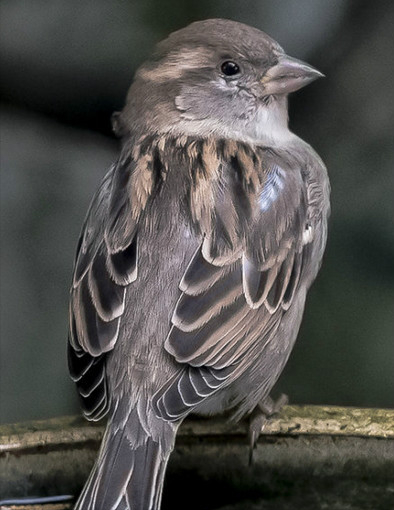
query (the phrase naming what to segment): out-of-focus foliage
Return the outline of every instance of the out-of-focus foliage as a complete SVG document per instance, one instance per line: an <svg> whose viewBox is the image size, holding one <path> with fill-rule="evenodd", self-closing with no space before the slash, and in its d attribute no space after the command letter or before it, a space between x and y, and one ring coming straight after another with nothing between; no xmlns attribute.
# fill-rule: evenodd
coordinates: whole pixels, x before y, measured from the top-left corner
<svg viewBox="0 0 394 510"><path fill-rule="evenodd" d="M394 406L394 239L393 181L394 177L394 66L392 56L394 44L394 4L385 1L293 0L168 1L94 0L3 0L1 6L1 84L2 101L1 132L1 329L0 406L2 421L14 421L77 412L78 405L72 383L68 380L65 351L68 289L77 238L89 200L105 171L116 156L117 144L110 130L110 115L121 107L135 70L162 36L194 20L212 17L232 18L255 26L271 34L290 54L309 61L328 76L291 97L291 127L313 145L326 162L331 177L333 209L327 253L321 273L310 294L299 340L278 387L294 402L379 406Z"/></svg>

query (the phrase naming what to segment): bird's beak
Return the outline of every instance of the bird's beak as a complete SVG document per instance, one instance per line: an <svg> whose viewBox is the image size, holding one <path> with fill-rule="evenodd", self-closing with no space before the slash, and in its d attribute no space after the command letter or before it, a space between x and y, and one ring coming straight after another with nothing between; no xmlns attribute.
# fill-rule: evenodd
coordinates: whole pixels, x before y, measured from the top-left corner
<svg viewBox="0 0 394 510"><path fill-rule="evenodd" d="M260 80L264 87L264 93L268 95L287 94L295 91L301 88L315 80L324 76L321 72L308 64L297 59L284 55L279 58L278 63L270 68Z"/></svg>

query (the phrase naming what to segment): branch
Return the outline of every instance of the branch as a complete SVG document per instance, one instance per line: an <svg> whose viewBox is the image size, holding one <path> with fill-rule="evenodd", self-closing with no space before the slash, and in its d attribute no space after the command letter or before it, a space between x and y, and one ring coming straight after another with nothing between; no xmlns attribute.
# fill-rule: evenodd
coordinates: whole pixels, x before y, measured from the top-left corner
<svg viewBox="0 0 394 510"><path fill-rule="evenodd" d="M271 510L270 501L275 509L294 508L313 509L342 502L343 506L350 504L349 495L357 493L362 500L357 508L373 508L377 500L380 508L384 508L384 498L391 498L394 485L394 410L382 409L364 409L318 406L285 406L281 414L268 422L262 432L255 455L254 466L248 467L247 421L236 424L220 419L189 418L180 428L167 473L163 509L181 510L185 501L180 495L194 493L194 505L189 508L205 508L207 491L213 491L217 500L217 507L212 500L210 509L219 508L220 504L231 504L220 510L235 510L261 508L264 500L264 509ZM103 424L92 424L79 417L63 417L42 421L0 426L0 493L2 497L20 497L29 495L78 494L95 460L104 429ZM250 501L243 503L243 499L248 497L259 503L255 508Z"/></svg>

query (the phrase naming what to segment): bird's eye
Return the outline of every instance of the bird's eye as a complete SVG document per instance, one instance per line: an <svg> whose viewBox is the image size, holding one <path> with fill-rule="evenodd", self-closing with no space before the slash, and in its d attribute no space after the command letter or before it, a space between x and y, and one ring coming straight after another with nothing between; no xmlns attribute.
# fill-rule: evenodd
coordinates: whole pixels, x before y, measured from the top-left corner
<svg viewBox="0 0 394 510"><path fill-rule="evenodd" d="M240 67L235 62L231 61L226 61L221 64L221 70L224 75L229 76L233 76L240 73Z"/></svg>

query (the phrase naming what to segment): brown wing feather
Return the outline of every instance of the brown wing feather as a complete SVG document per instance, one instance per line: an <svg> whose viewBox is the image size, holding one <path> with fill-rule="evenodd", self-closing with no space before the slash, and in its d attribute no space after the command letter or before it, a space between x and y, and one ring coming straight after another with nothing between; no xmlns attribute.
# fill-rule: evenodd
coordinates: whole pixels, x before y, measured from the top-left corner
<svg viewBox="0 0 394 510"><path fill-rule="evenodd" d="M210 219L203 222L211 226L200 249L195 255L182 280L182 294L174 311L171 328L165 346L178 362L187 364L183 372L157 394L155 402L159 413L168 419L176 420L188 413L192 407L234 379L253 362L256 353L255 344L261 342L261 349L276 333L282 314L289 307L299 280L302 263L302 235L307 216L306 192L300 169L281 168L277 164L277 157L267 150L259 149L253 154L246 145L230 142L222 144L221 167L213 209L208 212Z"/></svg>
<svg viewBox="0 0 394 510"><path fill-rule="evenodd" d="M112 350L118 338L120 323L124 310L127 286L137 279L138 255L138 224L140 217L152 194L158 177L157 170L158 161L152 139L146 139L137 144L132 154L127 153L107 174L93 200L83 227L76 258L73 283L70 300L70 321L68 355L70 373L78 388L85 416L95 420L99 419L108 411L109 401L106 385L105 363L106 353Z"/></svg>

